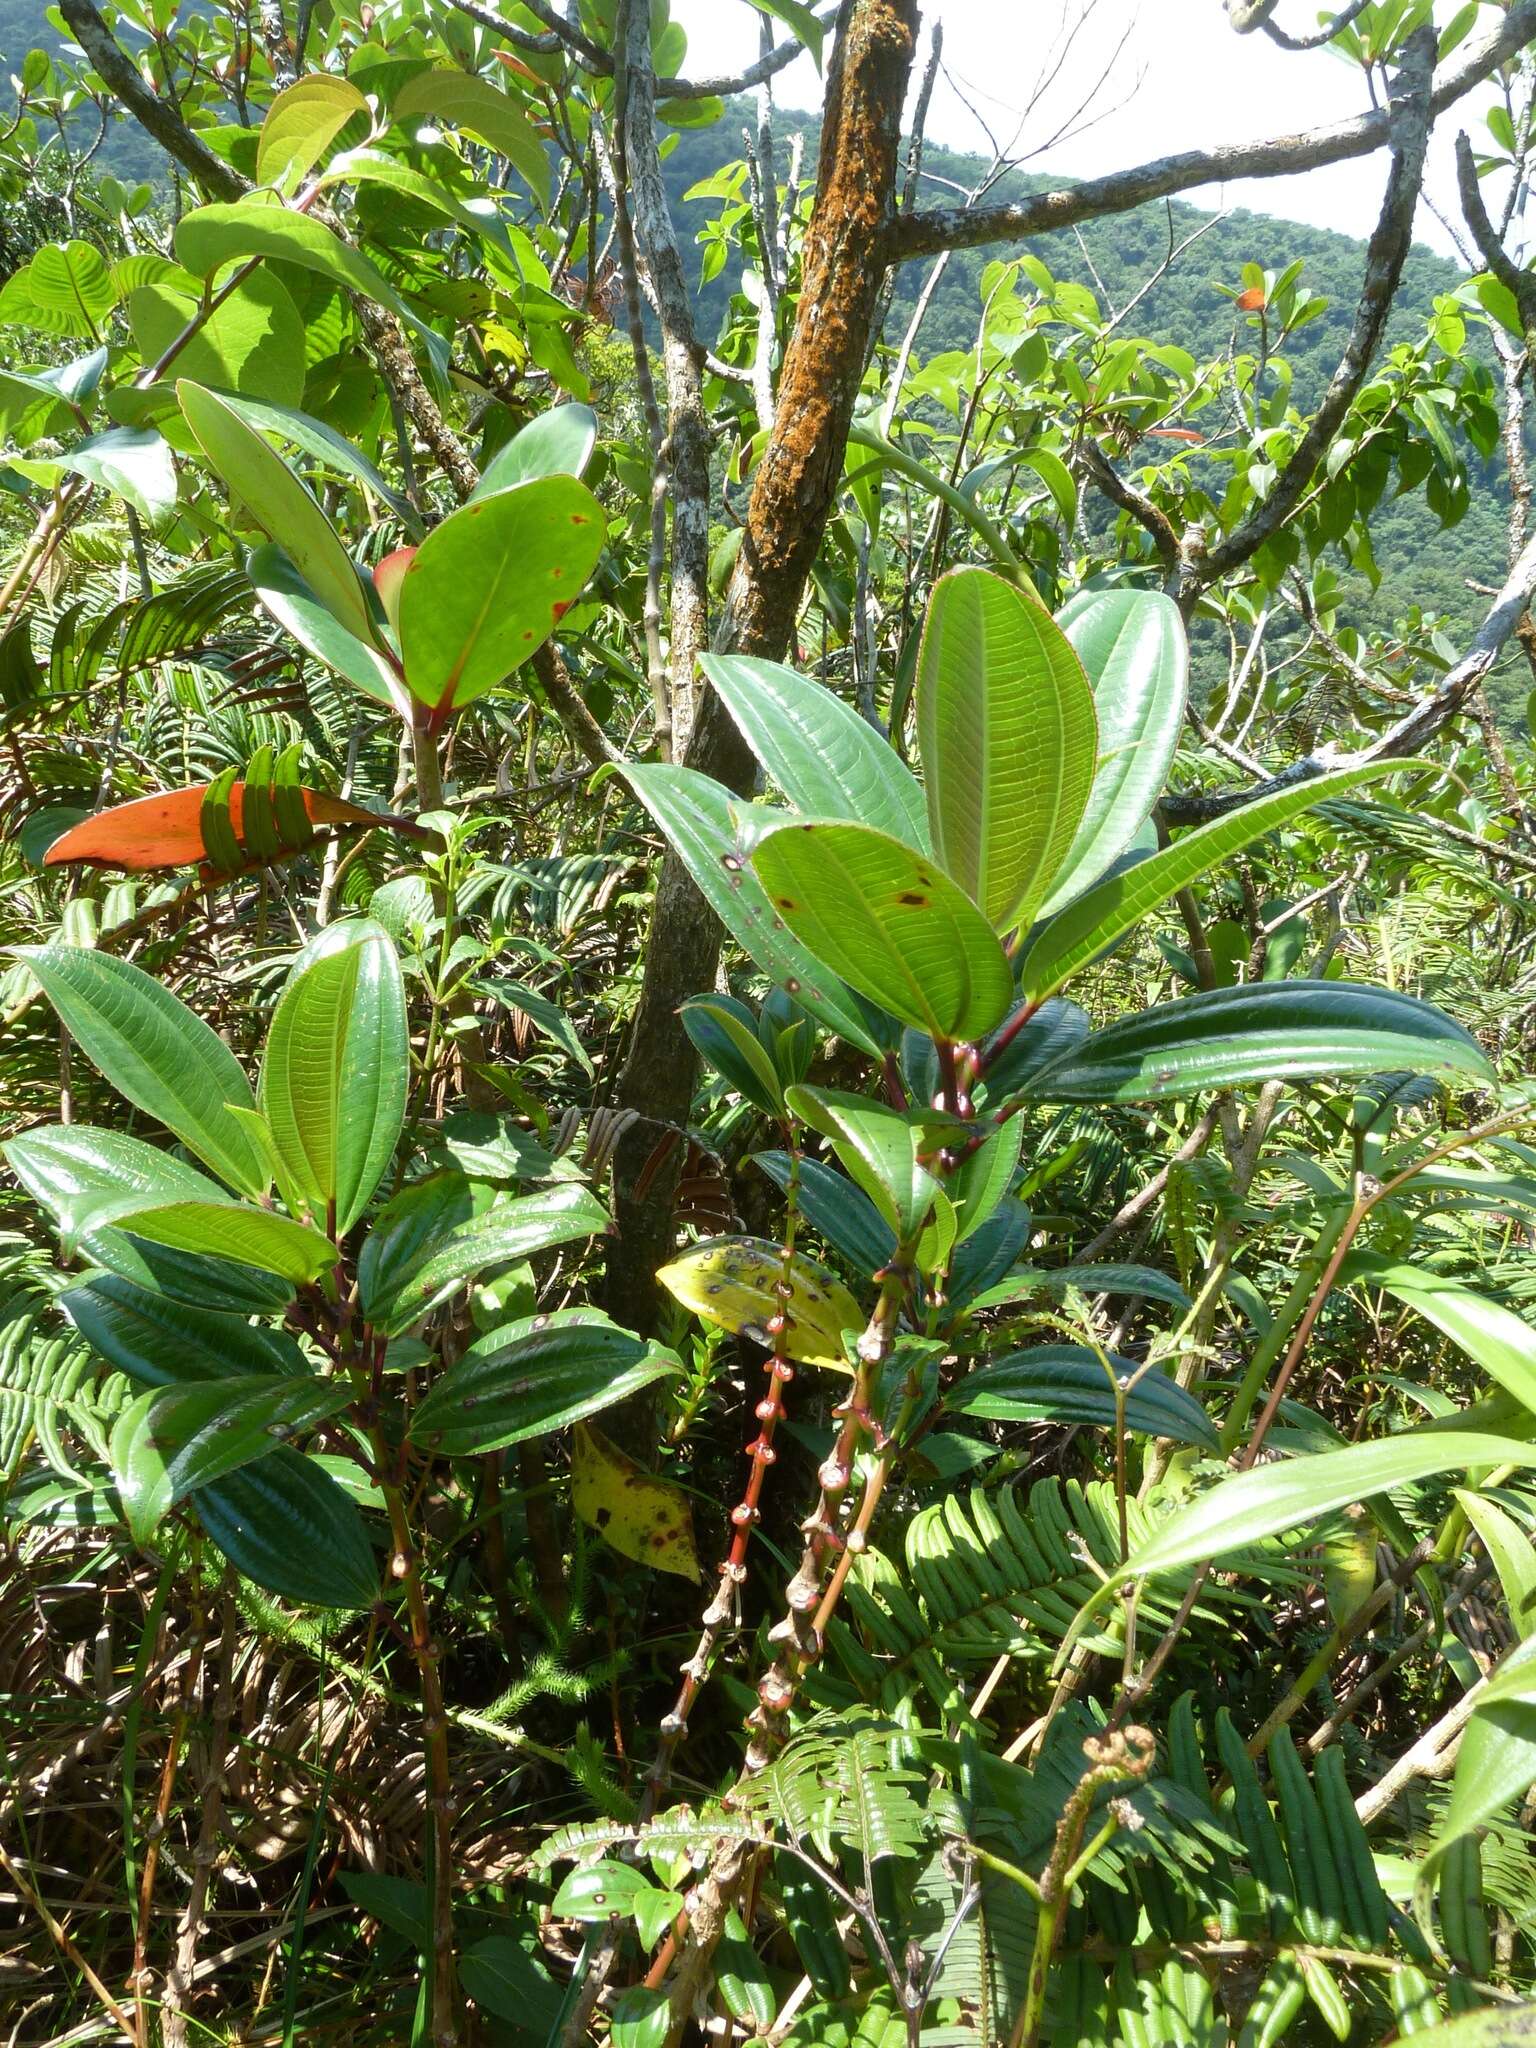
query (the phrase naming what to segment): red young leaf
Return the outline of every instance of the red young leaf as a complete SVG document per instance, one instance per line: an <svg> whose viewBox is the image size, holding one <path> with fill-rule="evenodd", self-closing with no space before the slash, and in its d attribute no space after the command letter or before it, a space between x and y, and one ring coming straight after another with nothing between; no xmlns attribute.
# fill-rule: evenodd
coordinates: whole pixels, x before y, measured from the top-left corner
<svg viewBox="0 0 1536 2048"><path fill-rule="evenodd" d="M140 872L194 864L207 857L199 817L207 783L141 798L95 814L63 834L46 850L44 865L84 864ZM406 821L380 816L321 791L305 787L302 792L307 815L314 824L386 824L402 828ZM237 837L242 838L243 783L236 781L230 790L230 819Z"/></svg>
<svg viewBox="0 0 1536 2048"><path fill-rule="evenodd" d="M382 558L374 567L372 573L374 584L391 625L398 636L399 630L400 594L404 577L417 553L416 546L405 546Z"/></svg>

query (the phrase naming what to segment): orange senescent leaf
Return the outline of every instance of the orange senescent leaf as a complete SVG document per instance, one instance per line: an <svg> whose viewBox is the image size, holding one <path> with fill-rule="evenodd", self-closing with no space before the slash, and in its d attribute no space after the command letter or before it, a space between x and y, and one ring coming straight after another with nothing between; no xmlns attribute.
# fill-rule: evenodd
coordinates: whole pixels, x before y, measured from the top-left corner
<svg viewBox="0 0 1536 2048"><path fill-rule="evenodd" d="M1236 308L1241 311L1254 311L1262 309L1266 304L1266 292L1263 286L1254 286L1246 289L1238 295L1235 301Z"/></svg>
<svg viewBox="0 0 1536 2048"><path fill-rule="evenodd" d="M1188 428L1168 427L1154 427L1146 430L1149 437L1160 438L1195 445L1203 445L1205 437L1197 431Z"/></svg>
<svg viewBox="0 0 1536 2048"><path fill-rule="evenodd" d="M207 858L199 813L208 783L140 798L98 813L76 825L52 843L44 857L45 867L82 864L140 873L195 864ZM371 812L322 791L306 787L302 791L307 818L316 825L381 825L416 832L410 821ZM229 808L232 827L243 845L243 783L236 781L230 789Z"/></svg>

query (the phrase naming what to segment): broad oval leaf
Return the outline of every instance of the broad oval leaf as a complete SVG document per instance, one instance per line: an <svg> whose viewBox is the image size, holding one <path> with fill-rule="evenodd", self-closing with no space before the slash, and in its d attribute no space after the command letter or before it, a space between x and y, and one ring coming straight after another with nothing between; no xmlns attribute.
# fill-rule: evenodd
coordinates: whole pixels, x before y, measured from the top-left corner
<svg viewBox="0 0 1536 2048"><path fill-rule="evenodd" d="M153 1204L181 1200L217 1200L223 1192L216 1184L183 1162L125 1133L86 1125L62 1125L36 1128L0 1147L16 1178L53 1220L68 1252L83 1235L101 1229L118 1217Z"/></svg>
<svg viewBox="0 0 1536 2048"><path fill-rule="evenodd" d="M160 434L148 428L118 426L90 436L65 451L59 459L62 467L122 498L149 525L156 528L168 518L176 505L177 483L170 447Z"/></svg>
<svg viewBox="0 0 1536 2048"><path fill-rule="evenodd" d="M195 1492L191 1501L210 1539L245 1578L279 1597L306 1605L354 1610L368 1607L379 1594L380 1572L356 1503L314 1459L288 1447L281 1447Z"/></svg>
<svg viewBox="0 0 1536 2048"><path fill-rule="evenodd" d="M870 826L926 853L930 844L923 790L888 742L853 708L826 686L781 665L749 657L706 655L699 662L765 772L794 808L812 817L844 819Z"/></svg>
<svg viewBox="0 0 1536 2048"><path fill-rule="evenodd" d="M296 1342L288 1333L250 1324L236 1314L219 1313L179 1302L111 1273L101 1273L62 1294L58 1304L87 1343L112 1365L144 1385L154 1386L259 1373L299 1376L310 1370Z"/></svg>
<svg viewBox="0 0 1536 2048"><path fill-rule="evenodd" d="M228 1105L254 1108L254 1095L239 1063L217 1034L158 981L128 961L86 948L56 945L12 949L28 966L83 1053L122 1096L171 1131L209 1166L243 1192L261 1195L269 1184L265 1168Z"/></svg>
<svg viewBox="0 0 1536 2048"><path fill-rule="evenodd" d="M449 1456L476 1455L560 1430L632 1395L659 1378L682 1372L674 1354L617 1326L595 1309L577 1309L521 1319L480 1338L436 1381L414 1411L410 1435Z"/></svg>
<svg viewBox="0 0 1536 2048"><path fill-rule="evenodd" d="M303 579L335 619L350 635L367 644L377 636L363 580L340 538L310 490L254 428L227 401L189 381L181 379L176 386L179 405L210 465L268 538L283 549Z"/></svg>
<svg viewBox="0 0 1536 2048"><path fill-rule="evenodd" d="M1028 1099L1056 1102L1127 1102L1177 1099L1209 1089L1260 1084L1266 1081L1370 1075L1399 1069L1464 1081L1491 1081L1494 1069L1472 1036L1433 1006L1397 991L1340 982L1294 981L1217 989L1129 1016L1084 1039L1077 1048L1032 1077L1021 1093Z"/></svg>
<svg viewBox="0 0 1536 2048"><path fill-rule="evenodd" d="M292 296L275 273L261 267L243 279L238 288L202 318L196 281L180 271L138 287L129 295L129 315L142 361L152 368L171 350L176 374L196 384L282 406L302 399L305 373L305 328ZM165 387L151 386L158 398Z"/></svg>
<svg viewBox="0 0 1536 2048"><path fill-rule="evenodd" d="M930 598L918 660L915 706L933 849L943 866L999 933L1028 926L1074 842L1093 785L1098 743L1093 694L1079 657L1049 614L1014 585L980 568L961 568L939 579Z"/></svg>
<svg viewBox="0 0 1536 2048"><path fill-rule="evenodd" d="M399 606L402 657L410 695L440 718L499 684L541 647L590 577L604 546L605 524L601 507L586 487L570 476L551 476L525 483L467 503L437 527L417 550L402 579Z"/></svg>
<svg viewBox="0 0 1536 2048"><path fill-rule="evenodd" d="M780 1341L788 1358L848 1371L842 1336L862 1330L865 1319L855 1300L841 1284L800 1253L793 1254L788 1275L789 1297L783 1302L776 1291L784 1275L782 1249L768 1241L745 1237L718 1237L695 1244L657 1272L657 1279L673 1297L708 1323L772 1349L766 1325L782 1308L787 1324Z"/></svg>
<svg viewBox="0 0 1536 2048"><path fill-rule="evenodd" d="M563 1243L604 1233L610 1227L607 1213L586 1188L569 1182L502 1202L443 1231L437 1220L457 1215L459 1197L451 1182L427 1196L420 1215L392 1256L370 1256L377 1226L358 1266L362 1305L369 1319L392 1334L399 1333L470 1278L488 1267L522 1260Z"/></svg>
<svg viewBox="0 0 1536 2048"><path fill-rule="evenodd" d="M135 1400L114 1425L109 1444L109 1460L130 1531L138 1542L146 1541L177 1499L269 1453L281 1439L338 1413L353 1397L350 1382L284 1378L261 1374L153 1389Z"/></svg>
<svg viewBox="0 0 1536 2048"><path fill-rule="evenodd" d="M948 1412L1001 1421L1034 1421L1113 1427L1116 1419L1115 1399L1099 1357L1085 1348L1061 1344L1008 1354L966 1374L943 1397ZM1219 1446L1217 1431L1197 1399L1162 1372L1138 1368L1132 1361L1114 1357L1109 1361L1119 1375L1136 1379L1125 1397L1125 1425L1134 1434L1164 1438L1214 1451Z"/></svg>
<svg viewBox="0 0 1536 2048"><path fill-rule="evenodd" d="M188 271L207 279L229 263L254 258L269 258L298 265L382 305L409 322L410 310L367 257L340 240L321 221L276 202L272 194L258 194L239 202L218 202L189 211L177 224L174 239L175 257Z"/></svg>
<svg viewBox="0 0 1536 2048"><path fill-rule="evenodd" d="M1080 657L1092 685L1098 730L1098 761L1081 822L1038 915L1047 917L1101 877L1129 848L1161 795L1183 726L1187 692L1188 649L1184 625L1176 605L1163 593L1123 589L1079 593L1057 615L1057 622Z"/></svg>
<svg viewBox="0 0 1536 2048"><path fill-rule="evenodd" d="M1536 1444L1477 1432L1419 1427L1382 1440L1309 1455L1240 1473L1211 1487L1168 1517L1127 1562L1123 1577L1173 1570L1255 1544L1267 1536L1305 1528L1334 1510L1416 1481L1477 1466L1536 1466Z"/></svg>
<svg viewBox="0 0 1536 2048"><path fill-rule="evenodd" d="M487 463L471 496L471 502L530 481L554 475L568 475L579 479L584 473L594 451L598 434L598 418L589 406L572 401L550 407L521 428Z"/></svg>
<svg viewBox="0 0 1536 2048"><path fill-rule="evenodd" d="M291 192L323 155L354 115L368 113L367 103L358 88L337 74L317 71L302 77L277 94L266 111L258 140L256 174L258 183L278 185Z"/></svg>
<svg viewBox="0 0 1536 2048"><path fill-rule="evenodd" d="M339 1238L353 1226L387 1170L403 1126L410 1074L410 1048L403 978L394 947L382 927L364 918L333 923L301 955L272 1015L257 1101L268 1121L281 1165L309 1206L312 1217Z"/></svg>
<svg viewBox="0 0 1536 2048"><path fill-rule="evenodd" d="M453 67L428 70L409 81L396 96L391 110L396 120L425 115L469 130L510 162L541 204L547 206L551 196L551 170L546 148L521 106L487 80Z"/></svg>
<svg viewBox="0 0 1536 2048"><path fill-rule="evenodd" d="M855 824L805 821L776 828L758 843L750 858L774 911L791 931L846 982L900 1019L942 1040L971 1040L998 1024L1015 992L1011 969L995 932L976 906L932 858L885 834Z"/></svg>
<svg viewBox="0 0 1536 2048"><path fill-rule="evenodd" d="M1411 761L1380 761L1328 774L1276 791L1184 835L1167 848L1098 882L1038 931L1024 953L1020 968L1021 987L1030 1000L1041 1002L1161 904L1262 835L1347 789L1422 765Z"/></svg>
<svg viewBox="0 0 1536 2048"><path fill-rule="evenodd" d="M668 840L709 905L749 956L807 1011L831 1031L878 1059L881 1047L847 988L775 915L764 888L739 851L731 793L710 778L687 767L650 763L624 766L618 770Z"/></svg>
<svg viewBox="0 0 1536 2048"><path fill-rule="evenodd" d="M172 1249L220 1257L277 1276L297 1287L313 1281L336 1261L336 1249L327 1237L307 1225L273 1211L226 1199L218 1202L188 1200L137 1208L114 1219L121 1229Z"/></svg>

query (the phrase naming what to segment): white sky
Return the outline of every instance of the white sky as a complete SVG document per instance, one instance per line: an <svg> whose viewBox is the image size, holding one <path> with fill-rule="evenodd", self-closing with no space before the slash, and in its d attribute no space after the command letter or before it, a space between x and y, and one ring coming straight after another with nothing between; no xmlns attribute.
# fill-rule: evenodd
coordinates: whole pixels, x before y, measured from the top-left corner
<svg viewBox="0 0 1536 2048"><path fill-rule="evenodd" d="M1124 168L1163 154L1321 125L1349 117L1369 105L1359 70L1330 51L1288 54L1259 32L1239 38L1228 25L1222 0L1094 0L1094 12L1048 93L1027 121L1017 155L1037 150L1028 167L1078 177ZM923 62L929 23L943 21L945 70L936 89L927 132L952 147L988 151L983 122L1007 145L1047 61L1065 9L1075 18L1082 0L924 0ZM1238 205L1363 237L1374 225L1385 174L1385 152L1294 178L1245 181L1182 195L1201 206ZM671 11L691 38L686 71L693 78L740 69L757 54L759 14L743 0L672 0ZM1432 141L1429 190L1455 218L1452 149L1456 126L1467 126L1475 145L1487 140L1481 117L1491 98L1486 88L1443 118ZM787 108L819 105L820 85L808 57L775 79L775 98ZM1276 19L1296 35L1315 27L1321 0L1281 0ZM1125 35L1106 86L1094 96L1084 131L1052 141L1095 87ZM1449 255L1452 246L1426 206L1419 206L1415 236ZM1476 37L1495 26L1496 10L1486 5ZM1436 18L1449 20L1454 0L1437 0Z"/></svg>

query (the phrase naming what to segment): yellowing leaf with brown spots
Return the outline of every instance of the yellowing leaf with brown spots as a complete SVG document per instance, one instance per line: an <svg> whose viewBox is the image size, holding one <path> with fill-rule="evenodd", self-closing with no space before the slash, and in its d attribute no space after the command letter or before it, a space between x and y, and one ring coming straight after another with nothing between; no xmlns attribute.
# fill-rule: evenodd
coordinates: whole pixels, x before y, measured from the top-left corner
<svg viewBox="0 0 1536 2048"><path fill-rule="evenodd" d="M692 1247L658 1273L657 1277L676 1299L707 1322L772 1348L766 1325L779 1306L774 1290L782 1274L782 1248L768 1241L744 1237L718 1237ZM847 1372L841 1333L861 1330L865 1319L853 1297L838 1282L810 1261L796 1254L791 1267L785 1356Z"/></svg>
<svg viewBox="0 0 1536 2048"><path fill-rule="evenodd" d="M702 1576L696 1549L689 1498L678 1488L657 1479L589 1425L575 1425L572 1464L572 1500L576 1515L620 1554L658 1570L680 1575L698 1584Z"/></svg>

